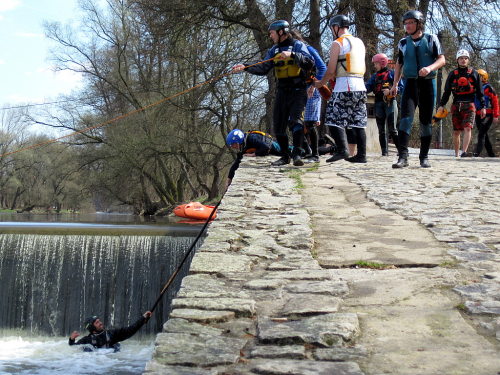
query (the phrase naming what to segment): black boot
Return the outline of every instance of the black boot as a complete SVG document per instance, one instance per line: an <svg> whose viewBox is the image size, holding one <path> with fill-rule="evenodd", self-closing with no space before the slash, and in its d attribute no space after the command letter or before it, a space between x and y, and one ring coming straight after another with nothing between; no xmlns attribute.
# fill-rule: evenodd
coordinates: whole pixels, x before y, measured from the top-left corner
<svg viewBox="0 0 500 375"><path fill-rule="evenodd" d="M306 121L305 123L307 131L309 136L312 153L311 157L315 158L316 157L319 161L318 142L318 135L316 127L316 122L312 121Z"/></svg>
<svg viewBox="0 0 500 375"><path fill-rule="evenodd" d="M398 134L396 131L395 133L391 133L391 137L393 141L395 146L399 153L399 143Z"/></svg>
<svg viewBox="0 0 500 375"><path fill-rule="evenodd" d="M285 135L277 135L276 138L281 150L282 155L281 158L270 164L273 166L279 166L286 165L290 163L290 157L289 148L288 137Z"/></svg>
<svg viewBox="0 0 500 375"><path fill-rule="evenodd" d="M304 130L302 126L300 129L294 131L293 134L293 148L292 153L293 165L296 166L302 166L305 164L304 163L301 158L301 155L304 151L304 149L302 148L304 136Z"/></svg>
<svg viewBox="0 0 500 375"><path fill-rule="evenodd" d="M349 153L347 149L347 142L346 137L345 130L336 126L329 126L330 132L335 142L337 149L337 153L330 158L325 161L328 162L334 162L340 160L345 159L349 157Z"/></svg>
<svg viewBox="0 0 500 375"><path fill-rule="evenodd" d="M430 136L424 136L419 139L421 139L420 156L419 154L420 163L421 167L426 168L432 167L431 166L428 159L428 155L432 139L432 135L428 135Z"/></svg>
<svg viewBox="0 0 500 375"><path fill-rule="evenodd" d="M353 163L367 163L366 154L366 132L364 128L356 128L354 127L352 128L356 138L357 150L357 154L352 157L347 158L346 160Z"/></svg>
<svg viewBox="0 0 500 375"><path fill-rule="evenodd" d="M394 169L408 167L408 147L410 138L409 134L403 131L399 131L398 136L398 150L399 156L398 160L394 165L393 163L392 168L396 168Z"/></svg>

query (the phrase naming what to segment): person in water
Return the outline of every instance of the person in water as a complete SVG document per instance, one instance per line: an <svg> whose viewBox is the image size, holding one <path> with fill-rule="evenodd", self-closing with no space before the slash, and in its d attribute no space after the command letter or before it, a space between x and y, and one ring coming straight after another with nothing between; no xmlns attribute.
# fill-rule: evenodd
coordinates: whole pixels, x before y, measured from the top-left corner
<svg viewBox="0 0 500 375"><path fill-rule="evenodd" d="M74 331L69 339L69 345L75 345L90 344L95 348L113 348L118 349L119 345L118 343L132 337L149 319L153 314L149 311L139 318L132 326L115 329L105 330L103 324L97 316L92 316L87 319L85 323L85 327L91 333L75 342L75 340L80 334L76 331Z"/></svg>

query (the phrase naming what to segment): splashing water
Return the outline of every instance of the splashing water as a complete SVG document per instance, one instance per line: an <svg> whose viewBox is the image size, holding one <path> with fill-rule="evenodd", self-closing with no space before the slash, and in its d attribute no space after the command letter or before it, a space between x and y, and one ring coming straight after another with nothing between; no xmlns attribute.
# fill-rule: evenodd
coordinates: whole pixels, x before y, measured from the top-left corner
<svg viewBox="0 0 500 375"><path fill-rule="evenodd" d="M42 337L44 336L25 338L14 336L0 338L0 374L49 375L63 374L88 375L95 374L118 375L128 375L143 374L146 363L151 359L154 347L154 336L141 340L130 339L121 343L121 350L115 354L113 349L101 349L91 352L84 352L82 347L68 345L68 338Z"/></svg>

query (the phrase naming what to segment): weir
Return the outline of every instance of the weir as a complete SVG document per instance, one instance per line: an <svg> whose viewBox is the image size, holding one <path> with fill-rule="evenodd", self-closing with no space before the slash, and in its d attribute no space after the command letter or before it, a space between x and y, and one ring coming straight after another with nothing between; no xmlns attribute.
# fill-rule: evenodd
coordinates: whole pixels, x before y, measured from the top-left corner
<svg viewBox="0 0 500 375"><path fill-rule="evenodd" d="M90 315L98 315L109 328L123 326L132 322L149 309L191 245L194 235L174 237L170 236L148 235L16 234L0 234L0 288L2 299L0 306L0 330L15 330L30 335L55 336L68 336L75 330L84 333L82 322ZM140 330L139 335L146 335L159 332L169 312L171 299L189 268L190 258L156 309L151 321Z"/></svg>

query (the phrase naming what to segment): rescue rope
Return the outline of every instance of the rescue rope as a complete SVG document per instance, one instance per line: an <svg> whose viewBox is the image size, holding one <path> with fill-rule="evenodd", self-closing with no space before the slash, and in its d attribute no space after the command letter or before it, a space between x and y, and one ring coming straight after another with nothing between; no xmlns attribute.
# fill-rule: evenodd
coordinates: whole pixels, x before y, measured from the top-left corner
<svg viewBox="0 0 500 375"><path fill-rule="evenodd" d="M211 213L205 222L202 228L186 253L178 266L162 290L159 296L149 311L152 313L157 306L166 291L173 281L188 258L191 252L194 248L199 239L209 223L220 204L225 194L224 192L220 199L214 207Z"/></svg>
<svg viewBox="0 0 500 375"><path fill-rule="evenodd" d="M126 114L118 117L96 125L92 126L82 130L78 131L53 139L30 146L14 151L0 155L0 158L20 152L57 141L71 136L85 132L116 121L124 118L131 115L142 111L186 93L192 90L212 82L232 73L232 70L229 71L190 88L154 103ZM272 58L249 65L245 66L248 67L253 66L265 63L272 60L279 58L280 57L274 57Z"/></svg>

